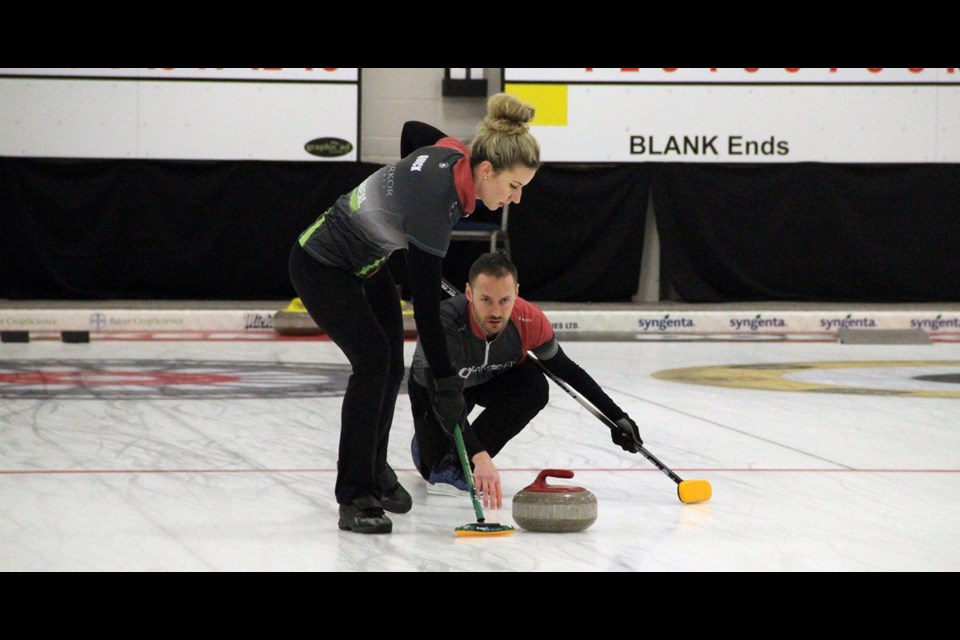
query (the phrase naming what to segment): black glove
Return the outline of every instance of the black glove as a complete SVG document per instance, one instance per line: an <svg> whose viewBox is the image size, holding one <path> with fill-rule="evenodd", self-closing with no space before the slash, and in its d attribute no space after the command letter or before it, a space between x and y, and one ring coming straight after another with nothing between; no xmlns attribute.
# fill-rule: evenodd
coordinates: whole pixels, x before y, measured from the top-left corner
<svg viewBox="0 0 960 640"><path fill-rule="evenodd" d="M629 416L625 415L616 422L618 429L611 429L612 439L613 443L619 446L626 451L632 453L639 453L639 448L643 443L636 424Z"/></svg>
<svg viewBox="0 0 960 640"><path fill-rule="evenodd" d="M432 407L434 414L444 431L449 435L453 435L455 426L460 423L466 412L466 406L463 394L464 380L456 375L440 378L433 381L430 390Z"/></svg>

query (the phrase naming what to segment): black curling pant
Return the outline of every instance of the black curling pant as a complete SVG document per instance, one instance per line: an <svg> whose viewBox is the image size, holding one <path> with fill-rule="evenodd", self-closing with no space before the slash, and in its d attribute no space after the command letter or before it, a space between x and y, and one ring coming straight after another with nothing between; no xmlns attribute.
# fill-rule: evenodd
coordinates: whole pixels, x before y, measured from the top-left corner
<svg viewBox="0 0 960 640"><path fill-rule="evenodd" d="M379 501L383 495L377 477L386 468L388 442L398 393L405 372L403 346L404 342L401 302L392 276L386 267L369 279L362 280L345 271L323 265L295 244L291 252L289 263L291 281L298 295L313 319L343 352L353 367L342 405L338 468L335 492L338 503L344 505L370 495Z"/></svg>
<svg viewBox="0 0 960 640"><path fill-rule="evenodd" d="M469 426L490 456L495 457L511 439L518 435L546 405L549 399L549 386L545 376L536 364L528 359L521 365L515 366L485 383L466 388L463 392L468 414L477 406L485 408ZM415 381L411 375L408 387L420 460L418 470L425 479L429 479L430 471L454 446L453 439L445 434L433 414L427 389ZM470 457L477 452L469 451Z"/></svg>

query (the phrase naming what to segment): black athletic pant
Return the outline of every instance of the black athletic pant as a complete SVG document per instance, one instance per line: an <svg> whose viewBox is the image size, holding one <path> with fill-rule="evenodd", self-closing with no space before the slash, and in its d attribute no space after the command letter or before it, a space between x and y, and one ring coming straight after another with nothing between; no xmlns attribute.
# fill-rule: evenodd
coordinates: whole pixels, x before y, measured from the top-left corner
<svg viewBox="0 0 960 640"><path fill-rule="evenodd" d="M495 457L511 439L518 435L547 404L549 397L549 387L545 375L534 362L527 360L524 364L514 367L483 384L465 388L464 393L468 415L477 405L485 408L469 426L490 456ZM433 414L427 389L415 381L411 376L408 387L420 460L419 473L428 480L431 470L449 451L454 450L453 439L447 436ZM477 452L470 451L470 457Z"/></svg>
<svg viewBox="0 0 960 640"><path fill-rule="evenodd" d="M323 265L295 244L290 256L289 267L292 284L311 317L343 352L353 367L342 405L338 468L335 493L339 505L349 504L360 497L372 496L378 500L383 496L377 477L385 469L388 443L397 397L405 371L403 323L400 299L391 273L385 268L365 281L345 271Z"/></svg>

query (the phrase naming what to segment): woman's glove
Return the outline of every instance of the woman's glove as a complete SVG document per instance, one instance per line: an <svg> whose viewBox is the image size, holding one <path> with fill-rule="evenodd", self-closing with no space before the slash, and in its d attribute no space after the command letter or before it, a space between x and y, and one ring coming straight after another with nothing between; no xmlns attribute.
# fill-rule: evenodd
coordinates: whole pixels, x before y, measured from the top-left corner
<svg viewBox="0 0 960 640"><path fill-rule="evenodd" d="M464 380L457 375L436 379L429 388L432 406L434 414L444 431L449 435L453 435L455 426L460 423L466 412L466 406L463 394Z"/></svg>

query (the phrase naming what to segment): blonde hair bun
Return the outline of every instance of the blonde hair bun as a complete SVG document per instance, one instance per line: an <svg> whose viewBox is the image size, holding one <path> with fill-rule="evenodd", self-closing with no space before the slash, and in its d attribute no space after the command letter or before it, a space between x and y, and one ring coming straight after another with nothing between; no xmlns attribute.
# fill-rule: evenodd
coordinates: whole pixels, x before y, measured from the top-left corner
<svg viewBox="0 0 960 640"><path fill-rule="evenodd" d="M525 132L529 129L529 124L535 116L535 108L531 105L522 101L515 96L505 93L499 93L489 97L487 106L488 113L484 121L484 125L492 130L510 135L515 135Z"/></svg>
<svg viewBox="0 0 960 640"><path fill-rule="evenodd" d="M535 107L510 94L499 93L490 97L487 104L488 112L484 120L478 125L476 135L471 146L471 166L475 167L483 161L489 161L496 172L519 165L534 169L540 166L540 145L530 131L530 124L535 114Z"/></svg>

